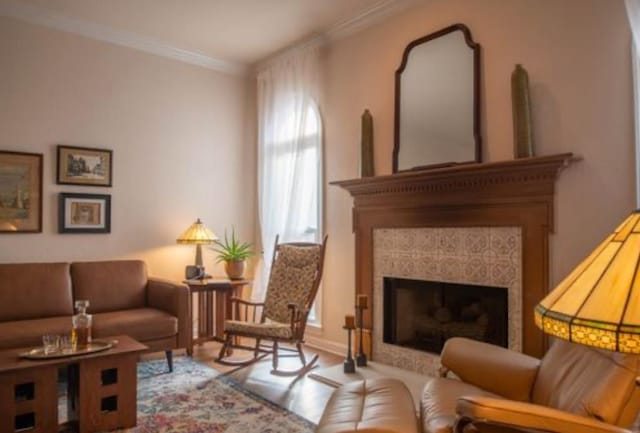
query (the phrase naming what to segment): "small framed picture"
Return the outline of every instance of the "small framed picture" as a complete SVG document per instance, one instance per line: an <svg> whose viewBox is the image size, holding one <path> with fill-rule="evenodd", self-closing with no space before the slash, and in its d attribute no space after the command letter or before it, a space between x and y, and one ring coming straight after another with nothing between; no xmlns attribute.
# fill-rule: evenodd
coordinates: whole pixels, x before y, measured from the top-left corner
<svg viewBox="0 0 640 433"><path fill-rule="evenodd" d="M42 233L42 222L43 154L28 153L4 151L0 151L0 233Z"/></svg>
<svg viewBox="0 0 640 433"><path fill-rule="evenodd" d="M111 229L111 196L99 194L59 193L59 233L110 233Z"/></svg>
<svg viewBox="0 0 640 433"><path fill-rule="evenodd" d="M57 183L64 185L75 185L108 187L112 187L112 173L113 169L112 150L57 145Z"/></svg>

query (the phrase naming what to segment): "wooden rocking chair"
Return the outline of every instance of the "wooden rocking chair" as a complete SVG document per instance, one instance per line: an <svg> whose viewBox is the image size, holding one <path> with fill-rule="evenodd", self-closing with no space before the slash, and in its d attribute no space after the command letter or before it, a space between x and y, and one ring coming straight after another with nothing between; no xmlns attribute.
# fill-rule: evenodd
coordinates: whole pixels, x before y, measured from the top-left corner
<svg viewBox="0 0 640 433"><path fill-rule="evenodd" d="M327 236L322 244L310 243L286 243L278 244L278 236L276 238L270 276L264 303L249 302L238 298L232 298L232 320L226 320L224 325L225 333L225 340L216 362L227 365L247 366L272 353L272 374L283 376L296 376L305 373L313 368L319 356L315 355L311 361L307 362L302 347L308 315L314 301L321 281ZM292 371L283 371L278 369L278 357L290 357L298 356L302 363L302 368ZM253 351L253 357L245 361L226 361L224 357L231 354L231 348L239 348ZM251 347L236 343L237 337L255 338L255 346ZM280 347L280 343L292 344L296 348ZM271 341L272 345L263 345L261 341ZM280 354L280 351L295 352L292 354Z"/></svg>

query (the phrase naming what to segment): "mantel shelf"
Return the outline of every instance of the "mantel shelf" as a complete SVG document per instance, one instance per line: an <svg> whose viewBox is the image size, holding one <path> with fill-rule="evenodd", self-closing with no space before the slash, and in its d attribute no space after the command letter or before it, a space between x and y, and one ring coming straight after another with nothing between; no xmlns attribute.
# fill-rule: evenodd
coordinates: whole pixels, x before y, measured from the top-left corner
<svg viewBox="0 0 640 433"><path fill-rule="evenodd" d="M534 183L549 181L554 182L559 170L580 159L571 153L564 153L555 155L517 159L513 160L487 163L476 163L440 168L402 172L390 175L369 177L330 182L331 185L336 185L349 191L353 197L373 194L431 192L451 192L465 190L482 189L488 185Z"/></svg>

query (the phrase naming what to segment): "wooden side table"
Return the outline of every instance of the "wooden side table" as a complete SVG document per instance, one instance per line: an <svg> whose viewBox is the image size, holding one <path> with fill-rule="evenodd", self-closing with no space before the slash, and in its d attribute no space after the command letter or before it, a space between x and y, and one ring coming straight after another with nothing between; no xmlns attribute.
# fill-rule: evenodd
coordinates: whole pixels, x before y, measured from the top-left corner
<svg viewBox="0 0 640 433"><path fill-rule="evenodd" d="M224 321L228 318L232 317L232 309L231 298L238 296L244 286L251 284L252 280L244 279L232 280L220 278L209 278L201 280L186 280L183 282L189 286L191 293L191 301L193 306L193 296L196 295L198 300L198 322L197 333L193 339L193 344L201 344L207 341L224 341Z"/></svg>

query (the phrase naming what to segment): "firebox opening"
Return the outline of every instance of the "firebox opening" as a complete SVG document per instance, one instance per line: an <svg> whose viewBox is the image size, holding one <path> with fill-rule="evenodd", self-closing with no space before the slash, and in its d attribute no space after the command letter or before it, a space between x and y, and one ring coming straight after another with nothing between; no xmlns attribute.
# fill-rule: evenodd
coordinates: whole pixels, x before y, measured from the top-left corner
<svg viewBox="0 0 640 433"><path fill-rule="evenodd" d="M448 338L459 336L486 342L508 348L508 288L438 282L388 277L384 277L383 342L439 354Z"/></svg>

